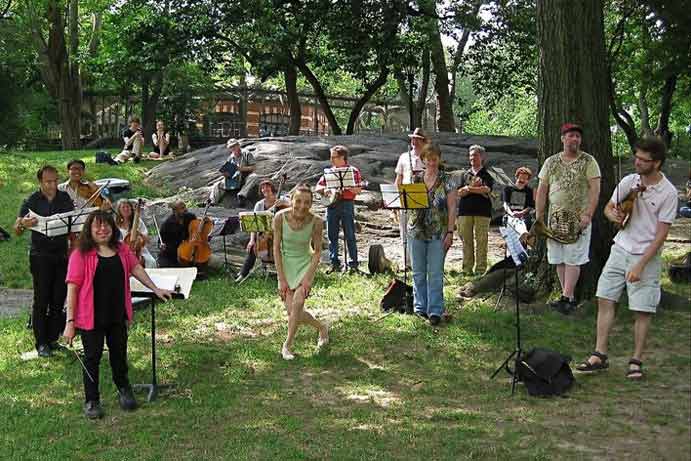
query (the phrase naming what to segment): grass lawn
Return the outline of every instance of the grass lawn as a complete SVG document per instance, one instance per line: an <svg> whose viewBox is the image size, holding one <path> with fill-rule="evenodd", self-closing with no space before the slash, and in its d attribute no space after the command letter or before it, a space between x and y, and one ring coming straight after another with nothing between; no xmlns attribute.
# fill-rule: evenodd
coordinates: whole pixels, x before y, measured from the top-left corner
<svg viewBox="0 0 691 461"><path fill-rule="evenodd" d="M32 348L32 336L25 326L26 317L0 318L0 451L2 459L170 460L273 459L637 459L654 458L688 460L691 456L691 309L669 310L662 306L653 323L645 362L646 380L635 384L623 378L632 348L632 315L621 308L610 342L611 368L601 376L577 377L577 383L567 398L540 399L528 397L522 385L512 399L506 373L491 381L489 376L514 346L512 312L494 312L492 299L458 305L454 295L464 279L451 275L446 288L447 307L454 320L437 330L412 317L393 315L382 318L377 304L388 281L386 277L335 276L319 274L306 308L331 323L331 346L317 354L316 333L303 327L296 340L297 360L285 363L278 354L288 325L275 293L275 281L255 277L239 287L220 275L195 285L190 299L159 305L157 331L159 379L176 387L131 414L119 410L106 356L101 366L101 392L106 418L93 423L82 416L83 391L79 364L64 352L48 360L21 362L19 354ZM568 319L551 312L521 315L524 347L550 347L581 361L594 346L595 307L591 304ZM9 230L22 199L35 189L34 172L44 160L63 167L73 153L0 155L0 225ZM150 380L150 337L149 310L137 311L129 342L130 380L134 383ZM26 237L1 243L0 271L6 287L30 287ZM149 163L117 169L124 178L139 182ZM90 165L86 171L94 176L113 175L113 168ZM688 297L688 287L665 282L665 288ZM134 186L135 194L160 195L164 192ZM91 152L77 155L93 162Z"/></svg>

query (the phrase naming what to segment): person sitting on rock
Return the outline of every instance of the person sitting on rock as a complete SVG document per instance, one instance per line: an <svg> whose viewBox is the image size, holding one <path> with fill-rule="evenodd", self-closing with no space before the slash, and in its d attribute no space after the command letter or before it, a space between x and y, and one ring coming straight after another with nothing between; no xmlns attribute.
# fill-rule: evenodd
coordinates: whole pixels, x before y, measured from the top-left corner
<svg viewBox="0 0 691 461"><path fill-rule="evenodd" d="M141 127L141 123L139 117L130 117L129 127L122 132L122 136L124 143L123 150L116 156L115 161L118 163L124 163L131 159L136 163L141 159L144 142L144 136Z"/></svg>
<svg viewBox="0 0 691 461"><path fill-rule="evenodd" d="M256 161L253 154L246 151L242 151L238 140L232 138L227 141L226 147L229 151L229 156L227 160L218 171L224 176L213 185L210 197L212 204L216 205L220 203L225 193L229 193L235 196L238 206L243 207L246 205L247 195L247 191L244 186L248 183L248 179L253 175L256 169Z"/></svg>
<svg viewBox="0 0 691 461"><path fill-rule="evenodd" d="M190 223L197 217L192 213L188 212L185 204L182 200L178 200L170 204L173 212L163 223L160 229L160 235L162 243L160 249L157 262L159 267L179 267L177 252L181 243L189 237L188 227Z"/></svg>
<svg viewBox="0 0 691 461"><path fill-rule="evenodd" d="M153 151L147 156L151 159L157 159L165 157L170 153L170 134L166 128L165 124L162 120L158 120L156 124L156 131L152 135Z"/></svg>
<svg viewBox="0 0 691 461"><path fill-rule="evenodd" d="M527 166L520 166L515 173L515 185L506 185L503 191L502 197L504 209L507 217L515 218L508 223L521 235L528 232L532 224L532 213L535 207L534 193L532 188L528 184L532 176L532 172Z"/></svg>

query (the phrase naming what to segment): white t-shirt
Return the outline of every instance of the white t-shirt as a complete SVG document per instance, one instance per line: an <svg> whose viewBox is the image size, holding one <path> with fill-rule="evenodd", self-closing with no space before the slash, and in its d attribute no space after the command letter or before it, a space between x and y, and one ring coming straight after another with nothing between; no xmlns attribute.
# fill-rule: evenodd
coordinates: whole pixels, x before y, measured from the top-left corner
<svg viewBox="0 0 691 461"><path fill-rule="evenodd" d="M395 173L402 176L402 184L412 184L411 164L415 173L420 172L424 170L424 165L417 152L410 150L409 152L405 152L401 154L395 169Z"/></svg>
<svg viewBox="0 0 691 461"><path fill-rule="evenodd" d="M618 232L614 239L615 243L631 254L643 254L655 237L658 222L673 224L677 211L677 188L663 175L662 179L656 184L648 187L640 193L634 203L633 210L626 227ZM631 190L641 183L640 174L630 174L623 178L613 193L610 201L615 204L623 201Z"/></svg>

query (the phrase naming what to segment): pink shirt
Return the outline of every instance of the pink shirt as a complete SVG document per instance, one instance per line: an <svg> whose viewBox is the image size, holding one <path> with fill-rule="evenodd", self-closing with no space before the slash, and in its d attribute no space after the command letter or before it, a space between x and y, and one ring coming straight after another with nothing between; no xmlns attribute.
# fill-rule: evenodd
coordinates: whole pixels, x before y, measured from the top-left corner
<svg viewBox="0 0 691 461"><path fill-rule="evenodd" d="M79 250L72 251L69 259L66 283L72 283L78 286L77 302L73 312L75 329L90 330L94 329L94 301L93 282L98 262L98 257L96 249L84 253ZM117 253L121 260L124 271L125 309L128 320L131 321L133 317L129 280L132 270L139 262L128 246L120 243L118 247Z"/></svg>

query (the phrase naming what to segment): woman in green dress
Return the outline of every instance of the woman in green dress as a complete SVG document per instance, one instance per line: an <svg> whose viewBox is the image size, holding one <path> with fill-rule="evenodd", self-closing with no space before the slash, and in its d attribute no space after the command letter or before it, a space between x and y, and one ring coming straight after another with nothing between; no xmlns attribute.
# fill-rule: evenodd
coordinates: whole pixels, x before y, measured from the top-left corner
<svg viewBox="0 0 691 461"><path fill-rule="evenodd" d="M274 259L278 275L278 292L286 308L288 315L288 334L281 350L282 357L286 360L293 360L292 344L299 325L303 323L313 326L319 331L318 348L326 345L329 339L327 326L317 320L308 312L304 310L304 303L309 294L320 259L323 229L323 221L310 211L312 204L312 191L306 184L298 184L291 196L291 207L277 213L273 221L273 245Z"/></svg>

